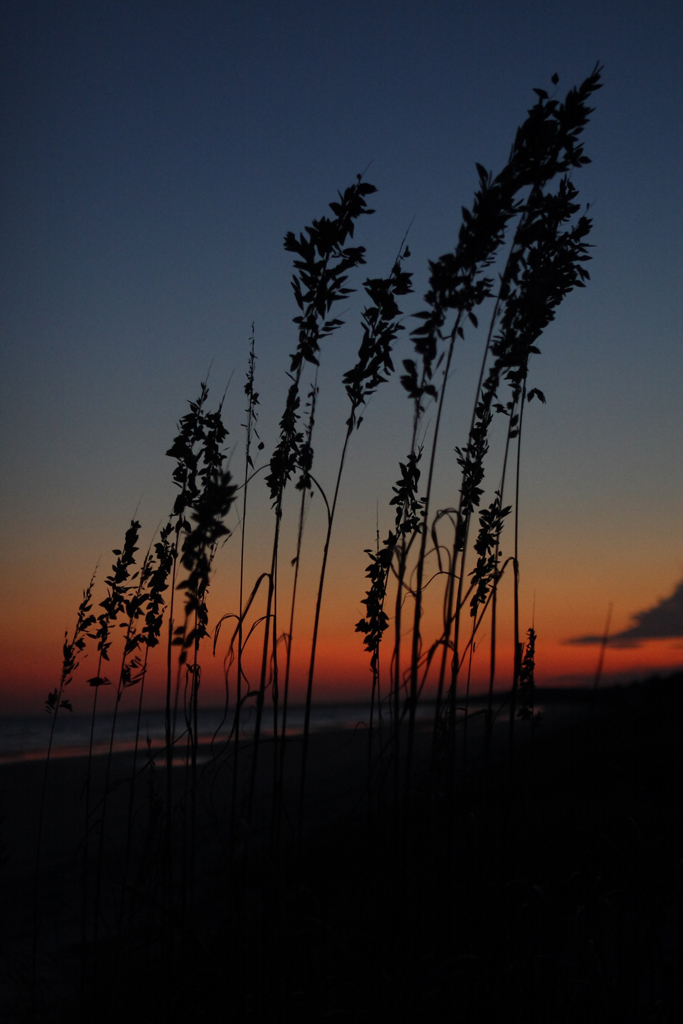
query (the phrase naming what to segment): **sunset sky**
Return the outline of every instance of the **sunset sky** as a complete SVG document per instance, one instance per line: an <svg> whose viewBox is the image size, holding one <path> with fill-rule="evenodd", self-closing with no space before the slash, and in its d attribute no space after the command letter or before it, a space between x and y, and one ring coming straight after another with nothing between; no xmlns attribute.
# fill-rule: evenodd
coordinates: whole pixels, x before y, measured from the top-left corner
<svg viewBox="0 0 683 1024"><path fill-rule="evenodd" d="M361 172L379 189L355 237L367 250L367 265L352 283L387 274L408 227L415 292L402 307L407 314L421 309L428 262L455 247L462 205L471 205L478 161L497 173L539 86L563 95L603 63L603 83L584 141L592 163L573 177L594 221L590 285L569 295L542 341L528 381L548 398L526 407L521 480L520 543L523 630L535 622L538 684L560 685L592 678L608 607L614 605L604 675L623 679L683 665L683 323L682 204L683 6L666 0L561 3L423 0L220 2L216 0L99 0L94 4L1 0L2 262L0 271L2 466L1 708L36 710L59 678L63 632L73 630L78 602L98 559L100 585L134 513L142 520L144 545L168 514L174 494L168 450L177 424L208 372L213 404L223 396L235 474L242 473L244 386L251 322L255 322L262 464L275 443L296 333L285 231L301 231ZM410 409L396 379L378 391L353 442L332 550L320 654L319 696L336 699L368 692L367 658L354 625L363 612L365 550L392 525L391 488L410 441ZM332 483L347 409L340 375L352 365L360 338L357 295L341 313L347 325L321 360L316 466L323 487ZM437 506L454 503L459 479L453 448L465 442L482 342L476 333L458 350L443 442ZM262 476L253 483L254 506L247 534L249 580L267 569L272 524ZM305 653L322 527L319 498L309 511L298 655ZM234 610L239 525L233 514L234 536L218 557L210 622ZM222 657L204 656L207 701L220 695ZM69 689L75 708L86 708L85 664ZM291 560L294 498L289 496L282 563ZM408 319L394 363L411 355Z"/></svg>

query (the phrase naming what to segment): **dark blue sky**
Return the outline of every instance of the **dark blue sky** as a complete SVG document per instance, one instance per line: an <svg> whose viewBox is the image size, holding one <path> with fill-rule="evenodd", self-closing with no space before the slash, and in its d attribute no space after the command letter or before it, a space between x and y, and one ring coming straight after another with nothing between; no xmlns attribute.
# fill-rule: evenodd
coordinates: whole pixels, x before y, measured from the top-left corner
<svg viewBox="0 0 683 1024"><path fill-rule="evenodd" d="M619 629L632 613L663 597L683 574L681 438L683 434L681 315L683 6L672 2L296 2L17 2L3 1L1 10L2 264L1 268L3 500L7 573L15 583L9 640L36 607L36 581L43 581L42 613L54 619L61 586L70 608L94 560L113 545L142 494L141 514L153 529L172 492L163 456L177 420L210 365L218 394L234 371L233 436L238 439L249 324L256 321L264 440L269 450L286 388L287 353L294 347L289 257L281 248L285 230L300 230L362 169L379 190L358 241L368 246L368 271L386 274L408 224L418 293L424 290L427 262L454 246L461 205L471 203L477 160L497 172L533 97L532 89L560 75L559 96L603 62L605 80L585 142L593 163L575 178L583 201L592 203L594 255L589 289L571 296L551 329L534 380L549 396L526 444L530 572L546 579L552 559L568 602L585 610L568 632L590 633L615 593L629 592L614 614ZM361 548L373 540L375 501L385 503L408 428L397 389L377 399L374 444L353 469L359 507L373 510ZM351 363L358 336L349 327L348 344L329 356L322 378L321 454L343 414L338 376ZM558 610L547 621L560 633Z"/></svg>

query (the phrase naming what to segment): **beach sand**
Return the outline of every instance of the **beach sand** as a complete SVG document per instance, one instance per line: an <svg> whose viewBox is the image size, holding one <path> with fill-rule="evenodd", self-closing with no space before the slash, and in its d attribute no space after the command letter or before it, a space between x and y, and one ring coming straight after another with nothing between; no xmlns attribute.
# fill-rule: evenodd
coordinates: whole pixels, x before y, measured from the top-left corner
<svg viewBox="0 0 683 1024"><path fill-rule="evenodd" d="M533 742L519 743L511 803L504 719L498 724L485 813L481 787L482 715L468 722L469 769L458 793L458 812L445 830L443 820L426 825L420 800L405 814L402 827L414 816L410 840L398 839L368 796L368 737L364 728L311 735L305 806L304 855L294 870L308 895L279 903L279 927L297 922L298 936L284 956L277 986L263 990L244 1019L269 1019L268 1000L282 1000L298 1013L294 989L314 985L319 1012L337 1002L343 1019L354 1019L353 999L368 1001L373 984L361 962L365 959L396 982L396 969L411 963L410 948L423 966L416 972L438 993L449 970L462 988L467 956L477 959L475 978L484 970L485 937L458 938L475 891L519 881L533 892L536 884L551 901L555 876L585 871L575 840L581 829L609 832L609 841L636 854L621 834L625 820L650 821L657 877L667 892L662 936L668 964L680 939L671 918L676 914L675 866L683 857L680 822L673 819L680 767L683 779L680 737L681 690L669 687L661 708L631 693L591 717L584 705L535 728ZM112 958L119 942L118 919L124 873L138 892L138 921L159 921L143 900L155 898L161 835L155 815L164 800L167 773L160 757L136 781L129 872L124 872L130 794L131 754L114 755L101 858L97 827L88 842L87 901L83 902L86 758L56 758L49 767L37 902L35 898L38 816L45 764L32 761L0 766L0 807L4 853L1 896L3 972L0 990L7 1022L29 1019L10 1015L26 1004L31 992L35 906L38 912L37 979L45 1021L49 1006L67 1005L83 965L99 955ZM263 923L270 894L273 742L263 740L250 827L246 827L244 798L248 790L248 751L241 758L236 841L231 844L232 750L199 749L192 901L204 937L225 935L227 915L235 912L235 891L243 893L242 905ZM280 849L296 849L301 737L288 739ZM428 764L431 737L424 731L417 736L415 755L417 791ZM181 763L172 770L174 801L183 804L186 769ZM106 760L95 759L91 781L92 798L101 794ZM93 943L93 918L98 862L102 869L97 946ZM460 926L448 922L438 908L453 899L460 902ZM415 985L394 1009L395 1019L407 1019ZM245 966L239 981L258 990L258 973ZM176 825L176 842L182 850L182 824L192 813L190 800ZM178 854L173 869L177 892L183 890L182 859ZM334 980L326 997L314 975L320 972ZM405 945L386 961L377 944ZM392 984L379 981L377 999L385 1004ZM263 946L246 925L243 953L252 942ZM519 738L532 736L527 723L518 723ZM515 931L506 917L490 926ZM457 825L459 854L449 846ZM236 953L229 941L217 958ZM82 955L84 905L87 955ZM310 921L325 920L322 936ZM92 814L92 823L101 820L101 806ZM385 793L390 800L392 780L387 777ZM468 873L473 877L463 891L460 884ZM514 823L505 820L514 807ZM619 837L610 831L617 820Z"/></svg>

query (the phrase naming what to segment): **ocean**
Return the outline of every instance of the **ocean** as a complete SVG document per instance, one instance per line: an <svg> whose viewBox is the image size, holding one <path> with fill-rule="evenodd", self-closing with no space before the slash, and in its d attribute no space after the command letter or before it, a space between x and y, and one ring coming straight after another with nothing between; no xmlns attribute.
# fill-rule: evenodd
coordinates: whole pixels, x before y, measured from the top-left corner
<svg viewBox="0 0 683 1024"><path fill-rule="evenodd" d="M52 721L50 714L0 716L0 764L28 760L38 760L46 758ZM71 757L88 755L92 724L90 715L61 710L56 718L51 757ZM311 710L310 728L313 733L367 728L369 724L369 702L356 703L314 704ZM233 725L232 710L227 717L221 708L202 708L198 714L198 733L200 743L207 744L213 739L218 743L229 738ZM145 751L148 743L154 752L164 746L165 730L164 710L143 710L139 728L139 747ZM117 716L113 747L115 753L134 749L138 725L137 711L119 711ZM110 713L98 713L93 730L93 754L107 754L111 741L112 717ZM538 705L542 720L549 719L554 725L575 707L575 700L568 703L554 701ZM304 723L304 705L293 705L288 708L287 735L302 734ZM433 719L434 705L429 700L418 704L416 719L420 728L426 728ZM252 703L242 714L240 732L248 737L254 730L255 710ZM267 702L263 715L262 728L265 735L273 733L272 703ZM179 738L186 728L183 713L179 710L174 734ZM472 699L471 714L475 715L483 705L483 698L476 697ZM500 698L494 706L500 708ZM501 718L506 716L504 709Z"/></svg>

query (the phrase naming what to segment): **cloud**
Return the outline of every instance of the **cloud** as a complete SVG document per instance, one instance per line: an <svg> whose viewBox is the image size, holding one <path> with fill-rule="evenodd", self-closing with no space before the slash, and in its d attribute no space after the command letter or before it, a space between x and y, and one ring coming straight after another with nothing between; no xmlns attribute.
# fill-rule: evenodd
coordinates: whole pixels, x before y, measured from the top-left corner
<svg viewBox="0 0 683 1024"><path fill-rule="evenodd" d="M678 585L671 596L662 600L652 608L640 612L633 616L633 625L622 632L609 636L609 644L614 647L638 647L644 640L683 638L683 579ZM570 639L564 642L571 645L583 645L600 644L604 637L589 635Z"/></svg>

